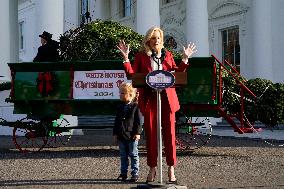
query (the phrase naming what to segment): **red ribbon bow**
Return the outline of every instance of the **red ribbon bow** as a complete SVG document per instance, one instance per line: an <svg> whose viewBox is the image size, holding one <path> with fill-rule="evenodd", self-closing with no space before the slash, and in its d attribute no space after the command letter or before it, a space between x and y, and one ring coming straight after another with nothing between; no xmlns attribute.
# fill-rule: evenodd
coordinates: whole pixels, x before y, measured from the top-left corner
<svg viewBox="0 0 284 189"><path fill-rule="evenodd" d="M52 90L53 92L53 86L52 82L53 78L51 72L39 72L38 77L38 89L40 93L44 96L48 95Z"/></svg>

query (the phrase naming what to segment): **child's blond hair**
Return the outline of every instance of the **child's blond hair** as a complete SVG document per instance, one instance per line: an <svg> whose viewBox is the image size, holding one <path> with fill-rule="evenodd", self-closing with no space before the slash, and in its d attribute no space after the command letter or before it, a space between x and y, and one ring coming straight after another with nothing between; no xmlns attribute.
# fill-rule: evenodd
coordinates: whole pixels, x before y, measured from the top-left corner
<svg viewBox="0 0 284 189"><path fill-rule="evenodd" d="M132 102L137 102L138 98L137 89L133 87L131 83L122 83L119 87L120 92L121 90L125 90L127 93L131 94L133 98L132 97Z"/></svg>

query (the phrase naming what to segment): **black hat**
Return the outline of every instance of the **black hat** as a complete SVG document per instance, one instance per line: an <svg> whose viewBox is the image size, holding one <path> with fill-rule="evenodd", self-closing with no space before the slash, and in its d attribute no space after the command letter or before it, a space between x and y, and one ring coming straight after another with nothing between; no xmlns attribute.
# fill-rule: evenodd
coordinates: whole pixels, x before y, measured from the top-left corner
<svg viewBox="0 0 284 189"><path fill-rule="evenodd" d="M47 40L51 40L52 38L52 34L49 33L45 31L40 35L38 36L41 37Z"/></svg>

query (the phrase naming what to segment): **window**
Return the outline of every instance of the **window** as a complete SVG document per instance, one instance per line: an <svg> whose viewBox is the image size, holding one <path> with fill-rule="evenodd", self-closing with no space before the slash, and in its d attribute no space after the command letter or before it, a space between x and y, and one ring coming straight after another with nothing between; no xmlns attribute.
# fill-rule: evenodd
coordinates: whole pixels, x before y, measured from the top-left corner
<svg viewBox="0 0 284 189"><path fill-rule="evenodd" d="M225 60L233 66L240 72L240 54L239 35L239 29L240 28L237 27L228 29L222 31L222 56L224 62Z"/></svg>
<svg viewBox="0 0 284 189"><path fill-rule="evenodd" d="M24 48L24 21L23 21L19 23L19 50L23 50Z"/></svg>
<svg viewBox="0 0 284 189"><path fill-rule="evenodd" d="M81 13L84 14L88 11L88 0L82 0L81 7Z"/></svg>
<svg viewBox="0 0 284 189"><path fill-rule="evenodd" d="M131 0L121 0L121 6L119 6L123 9L121 10L122 12L121 17L127 17L131 16L131 6L132 6L131 4Z"/></svg>
<svg viewBox="0 0 284 189"><path fill-rule="evenodd" d="M81 21L81 24L84 24L90 22L91 20L89 9L89 0L81 0L81 13L80 17Z"/></svg>

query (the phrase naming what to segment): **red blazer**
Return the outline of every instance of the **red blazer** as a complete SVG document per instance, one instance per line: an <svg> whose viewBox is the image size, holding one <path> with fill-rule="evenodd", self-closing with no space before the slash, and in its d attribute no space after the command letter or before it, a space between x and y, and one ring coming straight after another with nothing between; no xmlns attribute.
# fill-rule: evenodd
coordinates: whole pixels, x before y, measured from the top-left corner
<svg viewBox="0 0 284 189"><path fill-rule="evenodd" d="M124 63L124 69L128 77L131 77L135 73L148 73L152 71L150 56L149 56L145 53L136 53L133 65L129 62ZM182 61L178 68L174 61L172 54L168 51L166 51L165 57L162 63L162 66L163 70L168 71L172 71L181 72L185 71L188 66L188 65L183 62ZM153 91L150 87L147 87L143 88L139 88L138 90L139 94L138 103L140 110L143 115L146 110L147 106L151 99ZM180 107L178 99L175 88L168 88L166 89L165 89L168 101L170 106L171 112L176 112Z"/></svg>

